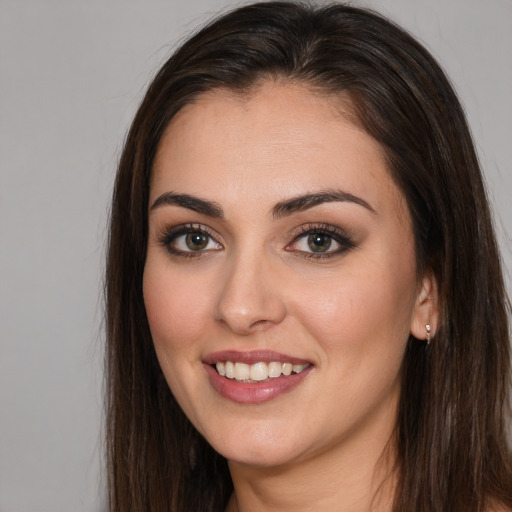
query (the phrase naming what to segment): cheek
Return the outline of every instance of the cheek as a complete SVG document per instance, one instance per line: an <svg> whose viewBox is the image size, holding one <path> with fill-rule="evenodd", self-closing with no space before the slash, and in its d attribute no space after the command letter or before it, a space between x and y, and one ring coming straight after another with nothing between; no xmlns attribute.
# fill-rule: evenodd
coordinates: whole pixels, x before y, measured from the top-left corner
<svg viewBox="0 0 512 512"><path fill-rule="evenodd" d="M377 262L373 261L354 269L346 269L324 280L317 280L293 294L298 298L295 302L295 309L310 334L317 338L325 347L337 352L342 352L344 356L355 356L370 351L381 354L386 352L395 358L397 350L402 351L409 334L415 299L415 268L406 261L385 261Z"/></svg>
<svg viewBox="0 0 512 512"><path fill-rule="evenodd" d="M197 286L182 274L170 271L167 265L154 263L148 259L144 271L143 288L144 300L150 329L157 352L164 350L170 353L178 352L190 348L195 340L201 337L205 329L203 320L206 312L211 309L208 295L204 293L205 285Z"/></svg>
<svg viewBox="0 0 512 512"><path fill-rule="evenodd" d="M202 292L204 286L195 286L186 277L186 273L172 272L167 262L148 257L144 271L143 292L146 311L155 350L162 371L173 394L189 417L194 417L194 405L190 398L200 394L197 381L190 377L200 375L202 371L200 360L200 348L197 341L209 335L204 321L206 312L210 310L208 295Z"/></svg>

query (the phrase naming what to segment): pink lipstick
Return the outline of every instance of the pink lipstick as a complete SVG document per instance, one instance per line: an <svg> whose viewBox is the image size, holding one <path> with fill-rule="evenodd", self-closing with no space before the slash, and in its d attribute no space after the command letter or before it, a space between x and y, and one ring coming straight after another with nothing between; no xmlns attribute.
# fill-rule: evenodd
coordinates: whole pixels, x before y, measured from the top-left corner
<svg viewBox="0 0 512 512"><path fill-rule="evenodd" d="M270 351L223 351L210 354L202 361L212 386L220 395L229 400L239 403L256 404L272 400L277 397L292 390L300 384L312 370L314 366L307 360Z"/></svg>

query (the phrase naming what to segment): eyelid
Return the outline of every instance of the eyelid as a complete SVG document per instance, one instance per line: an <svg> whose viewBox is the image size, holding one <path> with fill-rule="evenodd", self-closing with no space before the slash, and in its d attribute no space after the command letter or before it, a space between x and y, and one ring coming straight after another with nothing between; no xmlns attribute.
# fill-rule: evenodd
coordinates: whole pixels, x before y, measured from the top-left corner
<svg viewBox="0 0 512 512"><path fill-rule="evenodd" d="M286 251L296 253L302 257L318 259L336 256L356 247L350 235L343 229L337 226L327 223L308 223L300 226L290 233L292 240L285 248ZM223 245L220 241L220 236L213 230L206 225L199 223L187 223L174 226L165 226L156 237L160 245L166 248L169 254L178 256L189 257L198 257L203 256L210 252L223 249ZM340 246L337 249L324 252L304 251L292 247L297 241L311 234L322 234L328 236ZM214 242L219 246L217 249L183 250L172 247L172 243L181 236L194 232L205 234Z"/></svg>
<svg viewBox="0 0 512 512"><path fill-rule="evenodd" d="M350 249L354 249L356 245L347 231L337 226L326 223L320 223L316 224L312 223L302 225L298 228L298 232L295 233L291 242L286 246L285 251L300 253L303 257L316 259L332 257L343 253ZM288 249L292 246L299 240L311 234L323 234L328 236L340 246L338 249L326 252L314 252L294 250Z"/></svg>
<svg viewBox="0 0 512 512"><path fill-rule="evenodd" d="M173 226L168 226L163 228L157 236L157 239L160 245L166 248L168 252L172 255L187 257L198 257L212 251L212 249L205 249L194 251L186 251L173 248L170 244L180 237L190 233L199 233L207 235L213 241L221 247L218 249L223 248L222 244L219 240L219 237L212 229L205 225L200 223L186 223Z"/></svg>

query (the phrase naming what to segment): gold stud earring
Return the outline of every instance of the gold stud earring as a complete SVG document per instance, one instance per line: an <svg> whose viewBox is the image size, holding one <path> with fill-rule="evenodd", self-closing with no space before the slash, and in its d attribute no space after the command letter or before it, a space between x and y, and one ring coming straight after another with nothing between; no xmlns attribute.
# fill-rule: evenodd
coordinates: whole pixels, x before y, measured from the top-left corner
<svg viewBox="0 0 512 512"><path fill-rule="evenodd" d="M431 341L431 328L430 324L426 324L425 329L426 327L426 337L427 345L430 345Z"/></svg>

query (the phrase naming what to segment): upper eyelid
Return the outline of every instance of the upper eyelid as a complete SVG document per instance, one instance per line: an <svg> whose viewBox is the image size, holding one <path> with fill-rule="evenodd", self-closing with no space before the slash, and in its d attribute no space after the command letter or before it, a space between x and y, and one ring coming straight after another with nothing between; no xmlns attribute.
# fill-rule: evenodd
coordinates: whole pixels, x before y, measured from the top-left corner
<svg viewBox="0 0 512 512"><path fill-rule="evenodd" d="M157 235L157 240L160 246L164 247L169 253L176 255L185 255L197 257L212 250L213 249L203 249L195 251L190 251L177 249L174 245L180 237L184 236L188 233L193 232L205 233L211 241L222 247L224 247L223 243L216 236L211 233L211 229L201 224L193 224L181 224L171 227L163 228Z"/></svg>
<svg viewBox="0 0 512 512"><path fill-rule="evenodd" d="M332 237L336 241L342 244L344 243L353 246L352 237L346 230L338 226L324 222L318 223L305 223L300 225L289 231L287 236L290 240L287 244L292 244L301 238L312 233L322 233ZM164 227L157 235L157 239L162 245L166 245L176 238L189 232L199 232L204 233L217 243L224 245L223 238L217 231L204 224L196 222L191 222Z"/></svg>
<svg viewBox="0 0 512 512"><path fill-rule="evenodd" d="M300 231L293 238L287 247L289 247L296 243L303 238L311 234L316 233L324 234L328 236L339 245L339 248L331 251L314 253L316 252L303 251L299 250L293 252L303 253L305 257L310 257L318 259L331 257L343 253L347 250L351 250L358 246L354 242L351 235L341 228L331 224L322 223L318 224L308 224L300 226Z"/></svg>
<svg viewBox="0 0 512 512"><path fill-rule="evenodd" d="M308 234L316 232L334 236L336 235L341 238L348 240L351 240L351 235L344 229L340 227L327 223L306 223L308 224L303 224L291 232L290 236L295 240L299 238Z"/></svg>
<svg viewBox="0 0 512 512"><path fill-rule="evenodd" d="M199 223L187 223L163 228L157 236L158 243L167 250L169 254L181 257L191 257L196 258L204 256L213 249L200 249L196 251L179 249L174 246L178 239L190 233L199 233L204 234L209 237L210 241L222 247L224 246L212 232L211 228Z"/></svg>
<svg viewBox="0 0 512 512"><path fill-rule="evenodd" d="M182 224L178 224L174 226L168 226L161 229L158 236L159 239L171 236L177 236L191 232L198 232L205 233L213 239L220 243L218 239L220 236L210 227L200 223L186 223Z"/></svg>

